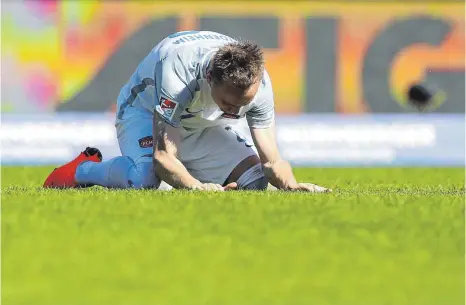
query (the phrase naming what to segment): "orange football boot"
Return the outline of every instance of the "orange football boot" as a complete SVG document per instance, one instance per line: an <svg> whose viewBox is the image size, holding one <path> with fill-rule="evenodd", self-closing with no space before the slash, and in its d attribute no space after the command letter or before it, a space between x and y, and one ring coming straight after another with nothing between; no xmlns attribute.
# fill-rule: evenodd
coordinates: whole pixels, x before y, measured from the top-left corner
<svg viewBox="0 0 466 305"><path fill-rule="evenodd" d="M86 161L101 162L102 160L102 155L100 151L96 148L91 147L87 147L84 151L79 154L75 159L68 163L57 168L55 168L45 181L43 187L46 188L71 188L88 187L93 185L81 185L76 182L75 177L76 172L77 168L82 162Z"/></svg>

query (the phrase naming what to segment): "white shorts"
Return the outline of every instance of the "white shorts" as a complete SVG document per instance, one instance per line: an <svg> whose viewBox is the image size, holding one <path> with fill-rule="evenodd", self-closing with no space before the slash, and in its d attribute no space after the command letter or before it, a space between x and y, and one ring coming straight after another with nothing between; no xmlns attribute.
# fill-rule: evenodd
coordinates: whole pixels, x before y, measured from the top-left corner
<svg viewBox="0 0 466 305"><path fill-rule="evenodd" d="M253 144L249 134L239 131L243 128L233 125L231 126L220 126L210 127L197 132L190 133L181 128L181 141L179 149L180 160L187 169L191 175L202 182L207 182L223 184L236 166L243 160L252 155L257 155L257 151ZM116 124L117 136L121 152L123 156L128 156L133 159L136 164L143 162L152 162L152 155L153 151L152 140L153 114L149 111L145 109L137 107L126 107L124 115L122 119L117 119Z"/></svg>

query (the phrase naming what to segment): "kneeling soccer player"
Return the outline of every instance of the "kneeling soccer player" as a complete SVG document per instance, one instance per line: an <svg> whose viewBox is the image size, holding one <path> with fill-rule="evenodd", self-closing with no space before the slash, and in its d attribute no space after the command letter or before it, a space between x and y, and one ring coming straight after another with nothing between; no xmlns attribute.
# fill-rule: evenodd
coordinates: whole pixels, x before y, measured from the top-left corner
<svg viewBox="0 0 466 305"><path fill-rule="evenodd" d="M83 187L97 185L112 188L159 188L162 181L177 189L211 190L222 191L231 189L248 190L266 190L269 183L280 190L322 192L328 189L309 183L299 183L295 180L290 164L281 158L275 141L274 120L274 105L271 81L264 67L264 61L262 49L253 42L238 41L220 33L205 31L186 31L170 35L155 46L142 62L121 90L117 103L116 124L117 136L122 156L103 162L99 149L88 147L74 160L54 170L45 181L44 187L63 188ZM253 139L252 144L236 130L235 123L244 118L247 122Z"/></svg>

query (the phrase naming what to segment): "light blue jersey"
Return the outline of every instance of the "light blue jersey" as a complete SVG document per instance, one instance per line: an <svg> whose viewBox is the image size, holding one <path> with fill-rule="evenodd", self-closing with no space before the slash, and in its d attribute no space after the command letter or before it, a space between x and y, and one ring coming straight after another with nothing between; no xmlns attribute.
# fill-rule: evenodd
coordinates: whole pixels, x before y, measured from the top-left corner
<svg viewBox="0 0 466 305"><path fill-rule="evenodd" d="M219 33L208 31L186 31L172 34L157 44L154 48L139 65L127 84L121 89L117 105L117 119L123 119L126 107L141 107L151 112L158 111L169 125L191 129L200 129L219 125L234 124L240 119L246 118L249 126L256 128L266 128L272 124L274 117L274 106L272 86L269 75L264 71L262 83L255 97L251 103L241 109L237 118L224 114L214 102L211 96L210 87L206 79L206 71L210 61L215 52L220 47L235 40L228 36Z"/></svg>

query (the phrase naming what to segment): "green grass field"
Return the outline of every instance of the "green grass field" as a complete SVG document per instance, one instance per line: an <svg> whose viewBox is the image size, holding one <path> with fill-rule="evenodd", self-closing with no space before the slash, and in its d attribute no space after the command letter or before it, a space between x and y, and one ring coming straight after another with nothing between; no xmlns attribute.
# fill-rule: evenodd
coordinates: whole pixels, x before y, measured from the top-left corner
<svg viewBox="0 0 466 305"><path fill-rule="evenodd" d="M140 191L110 191L98 187L82 190L56 191L44 190L39 187L51 168L33 167L2 167L2 305L9 305L108 305L196 305L200 304L219 305L302 305L306 304L331 305L405 305L464 305L464 245L464 169L296 169L297 178L335 188L333 194L241 193L208 193Z"/></svg>

